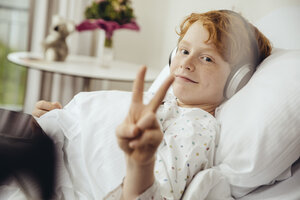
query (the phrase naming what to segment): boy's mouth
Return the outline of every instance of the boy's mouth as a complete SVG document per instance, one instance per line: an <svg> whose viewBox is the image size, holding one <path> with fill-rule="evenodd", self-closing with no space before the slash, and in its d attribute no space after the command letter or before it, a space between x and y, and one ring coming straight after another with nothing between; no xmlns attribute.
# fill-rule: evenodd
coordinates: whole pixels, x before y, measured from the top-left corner
<svg viewBox="0 0 300 200"><path fill-rule="evenodd" d="M190 82L198 84L199 83L185 76L179 75L175 75L176 78L182 80L183 81Z"/></svg>

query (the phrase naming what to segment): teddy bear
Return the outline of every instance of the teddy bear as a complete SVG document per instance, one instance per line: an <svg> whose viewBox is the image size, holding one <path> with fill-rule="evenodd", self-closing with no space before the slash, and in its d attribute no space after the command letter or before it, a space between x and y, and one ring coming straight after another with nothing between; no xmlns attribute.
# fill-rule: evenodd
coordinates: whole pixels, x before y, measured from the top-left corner
<svg viewBox="0 0 300 200"><path fill-rule="evenodd" d="M68 54L68 47L66 41L67 36L73 32L75 31L75 24L72 22L61 17L57 15L52 16L52 24L50 28L50 32L49 33L43 42L44 54L44 59L48 61L64 61L66 58Z"/></svg>

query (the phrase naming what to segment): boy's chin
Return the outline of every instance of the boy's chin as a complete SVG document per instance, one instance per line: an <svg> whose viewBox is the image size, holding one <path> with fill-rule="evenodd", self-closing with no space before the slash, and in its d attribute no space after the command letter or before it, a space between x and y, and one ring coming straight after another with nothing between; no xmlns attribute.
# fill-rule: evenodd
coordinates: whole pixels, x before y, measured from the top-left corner
<svg viewBox="0 0 300 200"><path fill-rule="evenodd" d="M221 98L215 98L207 96L207 97L199 95L197 99L196 94L189 94L191 95L184 94L186 95L176 94L175 90L174 93L174 94L177 98L177 101L179 105L188 105L191 107L196 106L194 107L198 107L200 105L212 105L217 106L221 104L226 99L219 97Z"/></svg>

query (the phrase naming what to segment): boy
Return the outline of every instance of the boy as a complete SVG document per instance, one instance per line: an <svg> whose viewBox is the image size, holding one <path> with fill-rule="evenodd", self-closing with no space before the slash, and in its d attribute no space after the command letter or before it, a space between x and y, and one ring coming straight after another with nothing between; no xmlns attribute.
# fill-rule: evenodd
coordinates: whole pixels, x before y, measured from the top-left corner
<svg viewBox="0 0 300 200"><path fill-rule="evenodd" d="M231 199L230 190L225 178L212 168L215 148L217 142L219 127L214 115L216 109L225 99L225 92L228 82L234 72L245 64L257 65L271 53L271 47L269 41L251 24L234 11L220 10L199 14L191 14L183 22L180 27L178 48L170 67L170 76L160 88L148 105L143 105L143 82L146 70L145 66L140 70L134 83L131 103L128 114L122 124L117 127L116 133L119 146L125 155L126 174L122 184L104 198L109 199ZM163 98L172 83L174 95L170 94ZM36 113L48 111L38 106L33 115L40 116ZM152 96L145 94L146 98Z"/></svg>

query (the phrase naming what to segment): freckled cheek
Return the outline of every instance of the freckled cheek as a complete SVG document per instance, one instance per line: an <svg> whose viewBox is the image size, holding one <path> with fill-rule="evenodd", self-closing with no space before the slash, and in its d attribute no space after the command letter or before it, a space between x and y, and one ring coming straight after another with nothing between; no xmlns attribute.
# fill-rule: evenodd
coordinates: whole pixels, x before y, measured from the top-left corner
<svg viewBox="0 0 300 200"><path fill-rule="evenodd" d="M226 79L222 76L218 77L216 77L214 85L214 90L216 95L221 96L223 96L224 90L224 89L226 82L227 79Z"/></svg>
<svg viewBox="0 0 300 200"><path fill-rule="evenodd" d="M176 55L171 62L170 69L171 72L175 72L176 70L180 65L180 61L177 55Z"/></svg>
<svg viewBox="0 0 300 200"><path fill-rule="evenodd" d="M220 93L218 92L221 90L223 90L223 88L225 84L225 82L223 85L223 80L218 79L221 77L217 77L206 75L208 76L202 76L200 79L200 85L199 89L210 90L212 92Z"/></svg>
<svg viewBox="0 0 300 200"><path fill-rule="evenodd" d="M228 74L226 73L222 74L220 74L219 78L218 76L219 84L222 85L220 86L224 88L225 85L227 81L229 74L228 72Z"/></svg>
<svg viewBox="0 0 300 200"><path fill-rule="evenodd" d="M170 70L170 74L174 74L176 69L175 65L176 66L174 63L171 63Z"/></svg>

